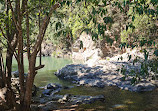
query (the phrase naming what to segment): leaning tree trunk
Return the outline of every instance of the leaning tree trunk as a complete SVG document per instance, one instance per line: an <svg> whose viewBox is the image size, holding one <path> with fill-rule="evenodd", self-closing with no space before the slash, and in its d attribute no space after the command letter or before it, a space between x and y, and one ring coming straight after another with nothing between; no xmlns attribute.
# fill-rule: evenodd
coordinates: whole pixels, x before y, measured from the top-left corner
<svg viewBox="0 0 158 111"><path fill-rule="evenodd" d="M37 39L37 40L33 48L33 50L31 54L27 56L29 56L29 66L27 79L26 83L26 87L24 101L24 105L25 109L23 110L28 111L32 110L30 108L30 107L32 95L32 89L34 81L35 75L37 74L37 70L42 68L45 66L43 65L38 65L40 66L36 67L36 58L37 54L40 50L40 47L42 43L47 27L50 20L50 18L54 10L59 7L59 4L56 4L52 6L50 10L48 15L45 16L41 25Z"/></svg>

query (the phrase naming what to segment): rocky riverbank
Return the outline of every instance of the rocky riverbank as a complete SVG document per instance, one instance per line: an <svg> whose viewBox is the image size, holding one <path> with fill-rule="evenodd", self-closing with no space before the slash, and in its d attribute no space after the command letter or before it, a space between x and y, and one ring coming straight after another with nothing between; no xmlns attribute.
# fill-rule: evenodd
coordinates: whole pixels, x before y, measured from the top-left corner
<svg viewBox="0 0 158 111"><path fill-rule="evenodd" d="M67 94L63 95L58 94L58 92L59 92L64 89L69 90L71 88L73 88L73 86L63 86L59 84L53 83L51 83L45 86L46 87L41 87L40 89L42 93L35 97L33 97L32 102L32 103L31 107L33 111L40 111L38 110L46 111L63 109L68 110L68 109L71 110L73 106L73 108L74 108L81 104L88 104L92 103L96 101L104 101L105 99L103 95L92 96L78 95Z"/></svg>
<svg viewBox="0 0 158 111"><path fill-rule="evenodd" d="M134 50L127 53L125 53L121 55L106 59L106 60L101 59L93 60L92 59L88 61L84 64L74 64L68 65L59 70L55 73L55 75L62 79L69 80L79 85L92 86L100 87L109 86L116 86L124 90L135 91L133 92L151 91L155 89L158 85L158 80L153 80L153 76L157 78L158 74L154 73L154 75L152 71L149 71L149 75L146 79L145 77L140 80L136 83L134 84L132 83L134 76L129 73L130 72L133 70L139 72L141 71L141 63L138 62L133 65L133 61L134 61L136 57L135 54L143 61L143 54L137 51L138 50ZM125 74L123 75L120 70L122 67L125 68ZM132 55L130 60L128 59L129 55ZM125 77L126 75L126 79Z"/></svg>
<svg viewBox="0 0 158 111"><path fill-rule="evenodd" d="M32 97L33 95L31 107L32 111L44 111L57 110L61 109L66 110L71 110L77 107L78 105L83 104L90 104L95 102L96 101L104 101L105 99L103 95L90 96L82 95L78 95L66 94L62 95L58 94L61 90L68 90L72 88L74 88L74 86L63 86L59 84L54 83L50 83L46 85L46 86L38 88L34 85L34 87L32 89ZM12 73L12 87L16 95L16 98L19 98L19 72L17 71L13 72ZM27 75L28 74L24 74L26 78Z"/></svg>

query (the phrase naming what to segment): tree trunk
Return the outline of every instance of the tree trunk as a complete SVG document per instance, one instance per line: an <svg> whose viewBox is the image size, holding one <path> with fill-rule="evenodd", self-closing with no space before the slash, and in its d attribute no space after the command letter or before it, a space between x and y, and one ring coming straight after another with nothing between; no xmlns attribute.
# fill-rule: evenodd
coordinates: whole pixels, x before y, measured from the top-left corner
<svg viewBox="0 0 158 111"><path fill-rule="evenodd" d="M14 105L12 104L15 103L14 99L13 98L14 94L13 96L13 92L11 88L11 76L12 66L12 62L13 52L11 52L11 50L9 46L11 44L12 38L12 37L9 32L9 20L7 17L6 27L7 31L6 29L6 33L8 41L8 45L6 57L6 64L5 73L6 79L5 83L7 86L6 101L7 104L9 108L13 108ZM9 11L8 0L7 0L6 4L7 8L6 11L6 13L9 17Z"/></svg>
<svg viewBox="0 0 158 111"><path fill-rule="evenodd" d="M49 15L45 16L45 18L43 20L42 26L40 28L39 33L37 39L38 37L38 39L35 44L33 48L33 51L31 55L30 56L29 63L29 67L27 79L26 84L26 88L24 100L24 108L25 106L24 110L26 111L30 111L31 110L30 107L32 95L32 89L34 81L35 76L37 72L35 71L37 70L44 67L44 65L39 65L41 66L36 67L36 56L37 54L40 50L40 46L43 40L48 24L50 20L50 18L52 14L53 10L54 10L59 7L59 4L55 4L57 5L52 6L49 12L50 12Z"/></svg>
<svg viewBox="0 0 158 111"><path fill-rule="evenodd" d="M6 74L5 72L6 76L6 80L7 88L6 98L6 102L9 108L13 108L14 107L16 103L15 102L15 97L13 91L11 87L11 77L12 65L12 61L13 53L10 53L9 49L7 52L6 63Z"/></svg>
<svg viewBox="0 0 158 111"><path fill-rule="evenodd" d="M2 50L0 46L0 89L1 88L5 87L5 82L4 71L4 67L3 60L2 51L1 50Z"/></svg>
<svg viewBox="0 0 158 111"><path fill-rule="evenodd" d="M30 111L30 107L32 95L32 89L34 81L35 75L36 75L35 68L36 57L31 57L29 61L29 67L27 80L26 85L26 90L25 94L24 103L25 111Z"/></svg>

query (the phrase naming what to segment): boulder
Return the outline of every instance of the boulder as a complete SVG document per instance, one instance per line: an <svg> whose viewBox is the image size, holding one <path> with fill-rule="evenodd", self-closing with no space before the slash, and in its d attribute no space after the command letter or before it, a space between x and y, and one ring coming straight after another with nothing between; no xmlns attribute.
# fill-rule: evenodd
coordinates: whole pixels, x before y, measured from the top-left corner
<svg viewBox="0 0 158 111"><path fill-rule="evenodd" d="M134 85L132 85L131 81L133 77L131 76L126 77L126 80L124 80L124 75L123 75L116 71L120 66L124 65L127 69L126 74L128 74L132 68L134 70L136 66L132 66L126 62L107 61L106 60L104 61L102 60L97 62L101 65L100 66L92 67L86 66L88 65L78 64L74 64L68 65L57 71L57 72L54 74L60 78L67 80L71 80L72 84L73 83L79 84L79 86L83 85L88 86L98 87L103 88L105 85L110 86L116 86L122 89L123 90L127 90L137 92L147 91L151 91L155 89L157 85L157 82L155 82L156 80L151 81L150 79L148 80L146 79L142 80L136 84ZM137 68L139 68L138 66Z"/></svg>
<svg viewBox="0 0 158 111"><path fill-rule="evenodd" d="M79 104L89 104L94 102L98 100L100 101L104 101L105 99L105 97L103 95L91 96L75 95L67 94L63 96L63 98L58 100L58 102L63 103L69 102L69 103L74 105Z"/></svg>
<svg viewBox="0 0 158 111"><path fill-rule="evenodd" d="M106 98L102 95L94 96L88 96L76 95L72 96L74 95L72 95L69 99L69 101L73 104L88 104L92 103L96 101L104 101L105 99Z"/></svg>
<svg viewBox="0 0 158 111"><path fill-rule="evenodd" d="M59 99L58 102L63 103L68 102L71 96L70 94L66 94L62 97L64 98Z"/></svg>
<svg viewBox="0 0 158 111"><path fill-rule="evenodd" d="M42 92L42 96L46 96L53 95L58 92L63 88L62 85L54 83L50 83L44 87L44 91Z"/></svg>
<svg viewBox="0 0 158 111"><path fill-rule="evenodd" d="M62 86L62 85L54 83L50 83L44 87L46 88L44 89L50 89L55 90L63 87Z"/></svg>
<svg viewBox="0 0 158 111"><path fill-rule="evenodd" d="M155 89L156 88L154 84L150 83L139 83L134 87L137 87L137 92L151 91Z"/></svg>

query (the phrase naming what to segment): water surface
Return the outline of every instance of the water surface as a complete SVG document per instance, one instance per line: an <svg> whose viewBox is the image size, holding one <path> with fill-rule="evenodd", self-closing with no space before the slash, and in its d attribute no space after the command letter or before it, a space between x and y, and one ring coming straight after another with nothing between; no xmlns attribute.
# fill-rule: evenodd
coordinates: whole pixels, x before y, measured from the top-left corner
<svg viewBox="0 0 158 111"><path fill-rule="evenodd" d="M44 66L45 67L39 70L38 71L38 72L35 78L34 84L39 87L47 85L49 83L57 83L65 85L69 85L71 83L66 81L60 80L54 75L54 72L68 64L71 64L72 62L72 60L63 58L57 58L53 57L49 56L51 57L42 57L42 64L46 65ZM26 74L28 70L28 62L27 58L24 58L24 64L25 62L24 66L25 66L24 68ZM13 59L13 64L12 69L13 71L17 71L17 63L15 59ZM39 64L39 57L37 57L36 66L40 65Z"/></svg>
<svg viewBox="0 0 158 111"><path fill-rule="evenodd" d="M72 61L68 59L59 58L49 57L42 57L42 64L45 64L45 67L43 69L39 70L34 82L36 82L34 84L39 87L42 86L44 86L49 83L57 83L61 84L65 86L70 86L74 85L75 87L71 89L62 91L58 94L65 94L84 95L89 95L93 96L98 95L103 95L105 96L105 100L104 102L96 101L95 103L91 104L80 105L77 109L78 110L83 111L87 110L92 111L158 111L158 89L155 90L151 92L144 92L138 93L122 90L116 87L107 87L103 88L89 87L80 86L78 87L68 81L61 80L57 78L54 74L55 71L62 68L63 67L68 64L72 63ZM17 70L17 64L14 59L13 64L13 71ZM25 72L27 72L28 63L25 59ZM37 66L39 64L38 60L37 62Z"/></svg>

